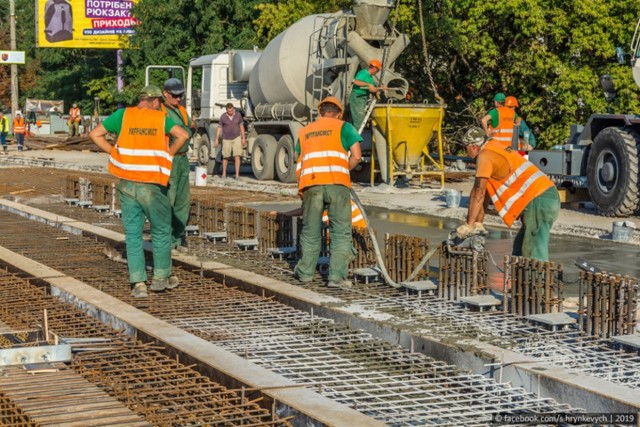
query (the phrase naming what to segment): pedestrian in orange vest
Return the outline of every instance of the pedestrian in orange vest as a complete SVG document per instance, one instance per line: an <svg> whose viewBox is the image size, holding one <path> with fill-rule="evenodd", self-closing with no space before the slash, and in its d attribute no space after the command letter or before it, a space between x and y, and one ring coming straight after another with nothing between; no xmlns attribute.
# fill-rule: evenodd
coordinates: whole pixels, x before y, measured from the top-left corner
<svg viewBox="0 0 640 427"><path fill-rule="evenodd" d="M18 147L18 151L23 151L25 135L27 131L27 127L25 119L23 118L20 110L17 110L13 122L13 133L17 143Z"/></svg>
<svg viewBox="0 0 640 427"><path fill-rule="evenodd" d="M477 163L475 181L469 197L469 205L466 223L457 228L458 237L464 238L484 232L483 220L488 203L492 202L501 217L508 227L512 226L516 219L521 219L522 225L514 241L513 255L548 261L548 247L550 230L559 216L560 206L559 195L553 182L535 166L510 147L505 147L501 142L490 138L485 144L485 134L482 128L475 127L468 130L463 139L467 153Z"/></svg>

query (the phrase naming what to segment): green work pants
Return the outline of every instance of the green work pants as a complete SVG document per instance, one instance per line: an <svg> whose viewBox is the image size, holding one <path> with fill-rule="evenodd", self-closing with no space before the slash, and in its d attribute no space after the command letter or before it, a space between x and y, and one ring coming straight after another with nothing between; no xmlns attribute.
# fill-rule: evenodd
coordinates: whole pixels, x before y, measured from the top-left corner
<svg viewBox="0 0 640 427"><path fill-rule="evenodd" d="M180 245L184 236L190 213L190 190L189 175L190 165L187 156L174 156L167 195L172 208L172 247L174 248Z"/></svg>
<svg viewBox="0 0 640 427"><path fill-rule="evenodd" d="M145 219L149 219L153 250L154 277L160 279L169 277L171 273L171 208L165 187L158 185L121 180L118 186L125 237L130 283L146 282L147 278L143 245L143 228Z"/></svg>
<svg viewBox="0 0 640 427"><path fill-rule="evenodd" d="M305 189L302 196L303 206L303 225L300 239L302 256L295 268L295 273L298 278L304 281L312 278L315 272L321 247L322 212L327 209L329 220L330 244L329 281L341 281L347 278L349 264L354 256L351 231L351 206L349 189L341 185L320 185Z"/></svg>
<svg viewBox="0 0 640 427"><path fill-rule="evenodd" d="M554 222L558 219L560 210L560 201L558 193L555 187L551 187L546 191L532 200L526 207L521 215L522 225L514 240L513 251L513 256L522 256L543 261L549 261L548 251L550 232Z"/></svg>
<svg viewBox="0 0 640 427"><path fill-rule="evenodd" d="M349 100L349 105L351 116L352 123L356 130L359 130L361 125L365 118L366 108L366 104L368 99L368 95L358 95L352 90Z"/></svg>

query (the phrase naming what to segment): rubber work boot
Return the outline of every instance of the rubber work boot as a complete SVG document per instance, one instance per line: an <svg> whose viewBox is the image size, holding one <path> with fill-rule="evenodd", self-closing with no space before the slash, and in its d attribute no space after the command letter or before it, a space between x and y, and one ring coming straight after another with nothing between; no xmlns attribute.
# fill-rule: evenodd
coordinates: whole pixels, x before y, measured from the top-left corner
<svg viewBox="0 0 640 427"><path fill-rule="evenodd" d="M332 280L327 282L327 287L332 288L350 289L353 285L351 281L349 280L343 279L345 280L338 281L334 281Z"/></svg>
<svg viewBox="0 0 640 427"><path fill-rule="evenodd" d="M177 276L173 275L172 275L168 278L168 282L166 286L164 287L167 289L173 289L179 286L179 280Z"/></svg>
<svg viewBox="0 0 640 427"><path fill-rule="evenodd" d="M152 281L150 288L152 291L157 292L162 291L168 288L169 284L169 278L164 278L160 279L156 278L153 278Z"/></svg>
<svg viewBox="0 0 640 427"><path fill-rule="evenodd" d="M131 292L131 295L136 298L144 298L148 297L147 287L145 283L143 282L139 282L134 285L134 286Z"/></svg>

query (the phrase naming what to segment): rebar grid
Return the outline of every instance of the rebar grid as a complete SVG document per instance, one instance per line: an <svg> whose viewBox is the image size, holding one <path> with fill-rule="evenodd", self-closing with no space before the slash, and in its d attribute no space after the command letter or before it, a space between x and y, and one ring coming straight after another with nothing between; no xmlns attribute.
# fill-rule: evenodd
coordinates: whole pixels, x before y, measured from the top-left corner
<svg viewBox="0 0 640 427"><path fill-rule="evenodd" d="M136 301L142 308L200 336L205 337L255 362L304 384L319 384L320 392L339 401L353 406L362 412L396 426L433 424L450 425L487 425L492 413L521 411L540 412L565 412L571 408L548 399L541 399L519 388L514 388L477 375L471 375L420 354L394 347L363 333L327 321L259 296L226 287L211 280L175 269L182 282L180 287L168 293L156 294L146 302ZM56 269L76 271L75 266L62 261L68 253L78 260L82 258L92 277L87 282L110 292L116 287L125 288L126 270L115 273L120 279L114 286L114 265L104 266L100 259L104 257L91 240L77 236L72 239L89 240L84 245L68 240L50 240L43 237L50 228L33 223L32 234L41 236L40 243L27 239L33 245L32 256ZM250 258L259 259L257 253Z"/></svg>
<svg viewBox="0 0 640 427"><path fill-rule="evenodd" d="M234 240L243 239L252 239L257 237L257 211L254 209L241 206L226 206L227 217L227 221L226 221L229 244Z"/></svg>
<svg viewBox="0 0 640 427"><path fill-rule="evenodd" d="M488 258L486 253L480 254L476 251L464 248L456 248L455 253L449 250L447 245L441 244L439 248L439 277L438 296L449 301L456 301L461 297L487 294L491 291L487 275Z"/></svg>
<svg viewBox="0 0 640 427"><path fill-rule="evenodd" d="M526 316L532 314L563 312L563 272L562 265L557 265L553 262L545 262L524 257L504 256L504 282L503 295L507 296L503 304L503 310L519 316Z"/></svg>
<svg viewBox="0 0 640 427"><path fill-rule="evenodd" d="M189 220L190 224L198 225L201 234L202 233L223 231L226 229L225 220L225 203L212 200L208 197L196 196L191 198L191 207Z"/></svg>
<svg viewBox="0 0 640 427"><path fill-rule="evenodd" d="M5 367L0 378L0 387L2 394L12 402L11 412L15 415L24 414L32 421L34 426L51 425L66 427L85 425L146 427L154 425L143 419L142 415L132 411L122 402L116 400L64 364L60 363L51 363L48 368L30 372L18 366ZM2 422L2 425L17 425Z"/></svg>
<svg viewBox="0 0 640 427"><path fill-rule="evenodd" d="M42 289L29 284L27 280L0 270L0 319L7 324L40 326L43 310L47 308L47 322L50 331L61 337L81 339L73 347L76 353L72 363L73 370L100 387L154 424L161 426L173 425L188 426L192 425L249 426L289 426L287 420L276 417L258 406L259 396L253 400L248 400L238 391L228 390L177 361L161 354L158 347L132 341L129 337L104 325L73 306L45 294ZM66 394L77 394L62 385L63 379L52 377L49 382L64 391L57 394L53 390L47 398L63 408ZM88 403L92 396L82 393L84 403ZM34 381L22 379L21 385L27 384L31 387ZM0 390L6 389L6 385L0 377ZM129 420L120 425L136 425ZM26 408L22 402L18 407Z"/></svg>
<svg viewBox="0 0 640 427"><path fill-rule="evenodd" d="M594 273L581 272L580 277L578 306L579 320L580 327L585 329L587 335L603 337L632 334L637 323L636 314L638 302L638 282L635 278L607 273Z"/></svg>
<svg viewBox="0 0 640 427"><path fill-rule="evenodd" d="M4 393L0 391L0 425L4 426L19 427L39 427L37 423L24 413L20 407L15 404L13 400Z"/></svg>
<svg viewBox="0 0 640 427"><path fill-rule="evenodd" d="M294 247L295 243L295 238L293 226L293 218L279 213L273 213L264 211L259 214L260 233L259 234L259 248L263 253L272 248Z"/></svg>
<svg viewBox="0 0 640 427"><path fill-rule="evenodd" d="M407 279L421 260L429 250L429 243L427 239L420 238L412 236L385 234L385 263L389 275L397 284ZM414 279L419 280L428 276L429 270L429 263L427 262L423 268Z"/></svg>

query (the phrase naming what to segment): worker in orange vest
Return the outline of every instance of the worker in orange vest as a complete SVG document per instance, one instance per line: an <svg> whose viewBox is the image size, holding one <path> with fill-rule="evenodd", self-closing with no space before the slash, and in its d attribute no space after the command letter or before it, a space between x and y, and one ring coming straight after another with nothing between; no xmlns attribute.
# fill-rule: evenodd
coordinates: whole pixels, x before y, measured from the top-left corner
<svg viewBox="0 0 640 427"><path fill-rule="evenodd" d="M67 122L69 130L69 136L75 136L79 135L79 125L81 121L81 113L77 103L73 103L71 108L69 112L69 117Z"/></svg>
<svg viewBox="0 0 640 427"><path fill-rule="evenodd" d="M298 190L302 197L303 215L303 226L300 239L302 256L294 271L295 276L302 282L311 281L315 273L321 246L322 211L328 210L329 228L331 235L329 269L327 287L351 287L351 282L347 280L349 264L354 256L351 233L350 170L356 167L361 160L360 136L354 126L339 119L345 111L340 101L334 97L327 97L318 104L319 118L299 131L296 150L298 154L297 169Z"/></svg>
<svg viewBox="0 0 640 427"><path fill-rule="evenodd" d="M491 137L495 140L502 143L506 146L511 146L513 141L514 127L518 122L519 118L514 108L511 108L505 105L507 97L502 93L497 93L494 97L494 105L496 107L492 109L481 119L481 123L486 135Z"/></svg>
<svg viewBox="0 0 640 427"><path fill-rule="evenodd" d="M560 199L554 183L534 165L520 155L510 147L505 147L501 142L491 138L485 144L485 132L477 126L467 131L463 139L467 153L477 163L475 181L469 197L469 205L466 223L457 228L458 237L464 238L484 232L483 222L486 208L490 200L507 226L511 227L517 218L521 220L522 225L514 241L513 254L548 262L548 247L550 231L559 214L560 208Z"/></svg>
<svg viewBox="0 0 640 427"><path fill-rule="evenodd" d="M353 199L351 199L351 209L352 227L359 228L366 228L367 226L366 222L359 207ZM288 216L301 216L303 213L303 208L299 207L290 211L283 212L282 214ZM324 224L328 226L329 220L328 211L324 210L322 216L322 220ZM272 211L269 213L275 214L279 213L276 211Z"/></svg>
<svg viewBox="0 0 640 427"><path fill-rule="evenodd" d="M150 85L145 87L139 94L139 102L137 106L118 110L93 129L89 135L93 142L110 155L108 168L110 173L121 179L117 187L121 206L125 235L130 284L132 288L132 296L138 298L148 296L146 284L147 278L142 233L146 217L150 221L153 246L154 275L150 289L156 291L175 288L179 282L177 277L172 274L171 257L172 233L171 214L171 205L167 196L167 187L170 177L173 158L189 137L188 133L169 118L160 110L163 94L157 86ZM114 133L119 135L114 147L104 137L109 133ZM173 137L173 144L169 146L167 135Z"/></svg>
<svg viewBox="0 0 640 427"><path fill-rule="evenodd" d="M12 130L18 146L18 151L23 151L24 143L24 139L27 132L27 125L25 120L22 116L21 110L17 110L13 122L13 130Z"/></svg>

